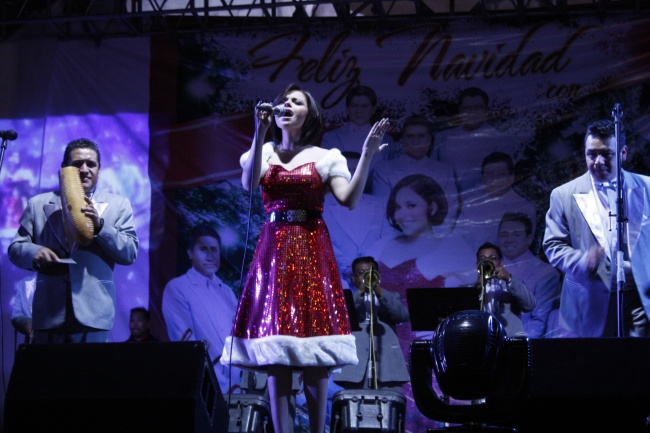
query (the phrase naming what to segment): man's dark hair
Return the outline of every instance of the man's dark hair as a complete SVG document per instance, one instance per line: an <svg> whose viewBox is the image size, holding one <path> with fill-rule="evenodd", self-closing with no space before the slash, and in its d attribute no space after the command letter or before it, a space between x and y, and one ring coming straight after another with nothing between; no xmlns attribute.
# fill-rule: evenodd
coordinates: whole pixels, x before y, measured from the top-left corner
<svg viewBox="0 0 650 433"><path fill-rule="evenodd" d="M79 138L81 139L76 139L68 143L65 149L62 163L62 167L68 166L70 164L71 154L73 150L78 149L90 149L96 152L97 156L97 161L101 166L101 157L100 152L96 143L88 139L84 138Z"/></svg>
<svg viewBox="0 0 650 433"><path fill-rule="evenodd" d="M362 256L354 259L352 263L352 270L354 271L355 268L358 264L363 263L369 263L372 265L372 269L376 271L378 271L378 266L379 268L377 261L371 256Z"/></svg>
<svg viewBox="0 0 650 433"><path fill-rule="evenodd" d="M349 107L353 98L360 96L364 96L367 97L373 106L377 106L377 96L375 91L371 87L363 85L358 86L353 88L349 90L346 96L346 107Z"/></svg>
<svg viewBox="0 0 650 433"><path fill-rule="evenodd" d="M515 212L509 211L505 212L501 219L499 226L499 231L504 222L514 221L522 223L525 227L526 234L528 235L532 234L532 222L529 216L522 212Z"/></svg>
<svg viewBox="0 0 650 433"><path fill-rule="evenodd" d="M488 107L489 101L489 97L487 93L481 89L477 87L470 87L463 90L460 94L458 98L458 103L460 107L464 98L469 97L473 97L480 96L484 102L486 107Z"/></svg>
<svg viewBox="0 0 650 433"><path fill-rule="evenodd" d="M424 116L416 114L417 115L412 115L407 118L404 122L401 128L400 133L400 139L401 139L407 127L412 126L424 126L427 130L427 132L433 136L434 131L432 122Z"/></svg>
<svg viewBox="0 0 650 433"><path fill-rule="evenodd" d="M134 313L139 313L137 312L144 314L147 320L150 321L150 313L146 308L142 307L135 307L130 310L131 317Z"/></svg>
<svg viewBox="0 0 650 433"><path fill-rule="evenodd" d="M494 249L497 253L497 257L498 255L499 259L503 259L503 257L501 249L496 245L490 242L484 242L478 249L476 254L478 259L480 251L486 249Z"/></svg>
<svg viewBox="0 0 650 433"><path fill-rule="evenodd" d="M206 223L202 223L192 228L189 234L188 248L191 249L194 247L198 239L205 236L212 237L218 241L219 247L221 247L221 238L219 234L215 228L211 225Z"/></svg>
<svg viewBox="0 0 650 433"><path fill-rule="evenodd" d="M507 166L509 174L512 174L514 171L514 165L513 160L511 156L505 153L501 152L492 152L483 159L481 170L481 174L483 174L485 167L489 164L497 163L501 162L505 162Z"/></svg>
<svg viewBox="0 0 650 433"><path fill-rule="evenodd" d="M273 103L273 107L283 104L286 95L294 91L299 91L305 94L308 109L308 113L304 123L300 130L300 135L296 143L298 146L314 145L318 146L320 144L324 128L323 125L322 110L319 104L312 94L296 84L290 84L281 94L277 96ZM274 121L271 126L273 139L275 143L282 143L282 130Z"/></svg>
<svg viewBox="0 0 650 433"><path fill-rule="evenodd" d="M588 137L592 136L601 140L609 139L615 135L615 125L613 121L607 120L599 120L589 124L587 127L584 139L585 144ZM621 136L624 140L624 134L621 130Z"/></svg>

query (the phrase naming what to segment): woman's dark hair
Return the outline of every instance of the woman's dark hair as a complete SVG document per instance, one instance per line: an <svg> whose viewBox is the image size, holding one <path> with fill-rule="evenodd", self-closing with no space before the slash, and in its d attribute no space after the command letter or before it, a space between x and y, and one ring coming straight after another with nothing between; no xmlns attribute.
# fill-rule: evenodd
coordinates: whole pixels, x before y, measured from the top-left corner
<svg viewBox="0 0 650 433"><path fill-rule="evenodd" d="M308 108L308 113L305 122L301 128L299 139L296 144L300 146L311 145L320 145L323 132L323 127L322 110L319 104L310 92L306 91L296 84L291 84L273 101L273 106L283 104L288 94L294 91L299 91L305 94ZM272 134L274 143L281 143L282 139L282 131L278 125L273 120L272 127Z"/></svg>
<svg viewBox="0 0 650 433"><path fill-rule="evenodd" d="M425 200L429 206L435 202L437 206L437 212L433 215L427 214L428 222L433 226L438 226L442 224L448 213L448 202L444 190L435 180L428 176L420 174L415 174L404 177L393 188L387 201L386 214L390 225L397 230L402 231L394 217L396 209L396 195L402 189L408 187Z"/></svg>

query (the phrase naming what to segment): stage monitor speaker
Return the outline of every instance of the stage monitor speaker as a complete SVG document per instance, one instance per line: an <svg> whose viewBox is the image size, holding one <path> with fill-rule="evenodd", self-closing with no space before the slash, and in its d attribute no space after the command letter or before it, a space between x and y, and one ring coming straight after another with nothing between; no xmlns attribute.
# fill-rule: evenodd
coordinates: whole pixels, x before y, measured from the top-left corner
<svg viewBox="0 0 650 433"><path fill-rule="evenodd" d="M610 432L640 433L647 432L646 421L650 411L650 338L578 338L556 339L530 339L531 369L527 399L517 416L516 426L520 433L546 433L550 432L589 433L597 431Z"/></svg>
<svg viewBox="0 0 650 433"><path fill-rule="evenodd" d="M149 342L145 343L104 343L37 345L23 345L18 348L6 393L4 420L5 433L26 433L47 431L109 433L183 432L206 433L226 433L228 426L228 410L203 342Z"/></svg>

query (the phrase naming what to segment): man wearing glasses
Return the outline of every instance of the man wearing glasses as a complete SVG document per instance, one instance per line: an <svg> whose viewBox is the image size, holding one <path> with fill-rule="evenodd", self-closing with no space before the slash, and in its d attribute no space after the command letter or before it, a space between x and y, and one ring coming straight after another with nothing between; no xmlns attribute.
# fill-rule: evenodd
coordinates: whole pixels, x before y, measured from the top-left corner
<svg viewBox="0 0 650 433"><path fill-rule="evenodd" d="M481 289L482 301L482 309L494 315L505 329L509 337L526 335L522 319L522 313L529 312L535 307L537 301L521 279L514 276L503 267L503 257L501 249L492 243L486 242L479 247L477 254L477 262L478 276L477 287Z"/></svg>

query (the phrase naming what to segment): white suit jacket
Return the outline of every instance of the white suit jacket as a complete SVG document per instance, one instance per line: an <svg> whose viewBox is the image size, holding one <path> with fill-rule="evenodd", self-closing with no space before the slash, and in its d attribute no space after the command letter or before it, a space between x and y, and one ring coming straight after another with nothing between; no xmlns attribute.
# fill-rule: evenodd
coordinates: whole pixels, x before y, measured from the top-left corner
<svg viewBox="0 0 650 433"><path fill-rule="evenodd" d="M560 319L563 326L579 337L602 337L606 320L610 293L617 289L615 271L608 248L606 257L595 272L591 273L586 269L586 252L595 245L607 246L606 228L601 222L597 207L597 194L593 189L589 172L556 188L551 193L549 209L547 213L543 248L550 263L565 274L560 303ZM633 281L626 281L625 290L635 289L639 291L646 313L650 313L650 246L650 177L622 171L626 189L628 245L633 276Z"/></svg>

